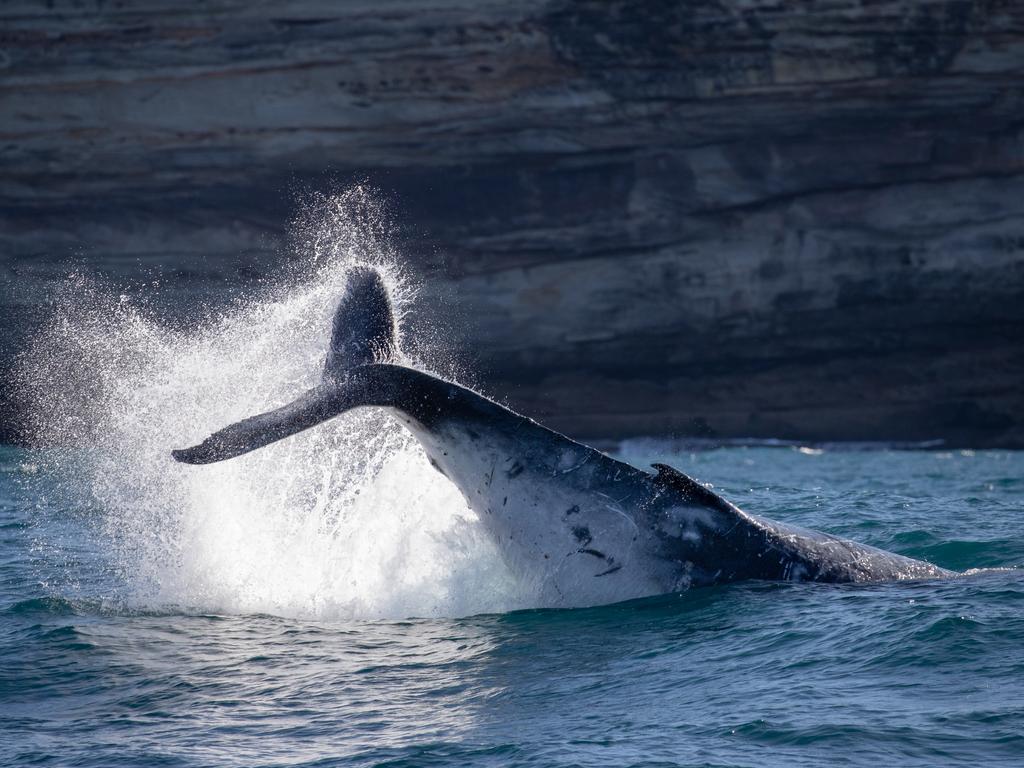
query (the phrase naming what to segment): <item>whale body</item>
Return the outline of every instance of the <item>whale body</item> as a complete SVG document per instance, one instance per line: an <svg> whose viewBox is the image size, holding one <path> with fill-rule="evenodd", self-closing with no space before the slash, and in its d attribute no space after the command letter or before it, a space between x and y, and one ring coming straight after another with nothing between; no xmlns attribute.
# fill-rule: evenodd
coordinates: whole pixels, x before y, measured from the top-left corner
<svg viewBox="0 0 1024 768"><path fill-rule="evenodd" d="M748 514L697 481L665 464L653 464L654 473L643 471L549 429L461 385L409 367L377 361L396 354L395 326L386 289L375 269L355 268L335 316L334 331L321 384L283 407L228 426L190 449L171 451L177 461L199 465L229 459L294 434L356 407L386 408L420 442L432 465L454 483L479 517L516 577L535 591L546 607L582 607L669 593L689 588L749 579L850 583L932 578L954 575L934 565L834 536Z"/></svg>

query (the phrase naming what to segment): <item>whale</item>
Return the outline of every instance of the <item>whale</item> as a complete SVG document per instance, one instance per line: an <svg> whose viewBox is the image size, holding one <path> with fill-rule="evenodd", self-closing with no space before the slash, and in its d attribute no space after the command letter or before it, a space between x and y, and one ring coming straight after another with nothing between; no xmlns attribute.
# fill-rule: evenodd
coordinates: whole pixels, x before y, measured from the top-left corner
<svg viewBox="0 0 1024 768"><path fill-rule="evenodd" d="M231 459L311 428L355 408L384 409L417 439L432 466L457 487L514 575L547 608L587 607L744 580L841 583L861 583L940 578L954 574L938 566L842 538L747 513L697 480L662 462L645 471L549 429L463 385L401 363L395 316L386 285L375 267L352 268L334 316L331 340L319 384L286 405L227 426L193 447L171 451L176 461L199 465Z"/></svg>

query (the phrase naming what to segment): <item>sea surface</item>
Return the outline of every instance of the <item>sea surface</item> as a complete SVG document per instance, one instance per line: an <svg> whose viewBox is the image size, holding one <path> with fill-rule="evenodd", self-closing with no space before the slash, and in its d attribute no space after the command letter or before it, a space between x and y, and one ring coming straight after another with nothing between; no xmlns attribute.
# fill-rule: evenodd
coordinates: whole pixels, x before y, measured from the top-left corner
<svg viewBox="0 0 1024 768"><path fill-rule="evenodd" d="M234 421L281 406L320 382L335 309L355 262L382 270L400 327L393 359L472 385L476 375L457 328L434 326L371 194L357 187L311 208L294 226L295 256L288 271L220 309L191 307L187 324L161 314L161 280L128 294L96 278L72 274L51 298L52 313L17 360L15 388L34 450L0 447L0 766L853 766L1024 765L1024 453L793 445L708 447L638 439L616 447L617 456L642 468L662 461L700 479L751 513L826 531L970 573L943 581L862 586L744 583L600 607L547 610L534 585L518 583L475 514L399 425L375 408L358 409L239 458L204 467L177 464L169 454Z"/></svg>
<svg viewBox="0 0 1024 768"><path fill-rule="evenodd" d="M0 765L94 766L857 766L1024 765L1024 479L1024 452L740 447L695 451L666 442L634 441L619 447L618 456L641 467L659 459L690 473L752 513L828 531L955 569L982 569L952 580L865 586L744 583L602 607L567 610L532 609L514 588L479 531L437 473L421 473L413 447L391 445L359 490L365 509L348 500L325 518L328 497L272 494L288 480L262 463L226 474L195 475L136 444L113 460L109 443L75 453L0 448ZM333 459L299 453L302 463L329 474ZM150 469L134 476L128 469L131 457Z"/></svg>

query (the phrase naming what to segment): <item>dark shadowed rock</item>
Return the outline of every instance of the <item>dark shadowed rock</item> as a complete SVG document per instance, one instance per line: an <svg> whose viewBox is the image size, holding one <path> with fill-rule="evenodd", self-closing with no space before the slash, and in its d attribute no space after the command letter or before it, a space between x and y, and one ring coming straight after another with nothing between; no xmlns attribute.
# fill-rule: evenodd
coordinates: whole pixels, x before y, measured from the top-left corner
<svg viewBox="0 0 1024 768"><path fill-rule="evenodd" d="M216 0L193 12L177 2L53 3L13 0L0 8L0 253L5 359L25 340L54 282L83 263L121 281L159 273L172 305L215 304L279 268L295 206L292 192L367 178L394 200L405 251L425 278L424 306L443 308L487 391L573 435L681 434L871 440L941 438L961 444L1024 445L1024 6L1016 2L927 1L737 2L294 2L280 7Z"/></svg>

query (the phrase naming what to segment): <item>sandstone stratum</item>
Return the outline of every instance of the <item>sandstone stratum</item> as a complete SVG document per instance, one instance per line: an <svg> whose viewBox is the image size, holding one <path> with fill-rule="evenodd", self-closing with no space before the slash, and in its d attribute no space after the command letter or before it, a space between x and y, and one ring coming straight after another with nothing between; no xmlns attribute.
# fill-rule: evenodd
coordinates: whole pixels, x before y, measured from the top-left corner
<svg viewBox="0 0 1024 768"><path fill-rule="evenodd" d="M808 440L944 441L949 446L1024 446L1024 2L867 0L578 2L456 0L254 3L247 0L83 2L9 0L0 9L0 245L2 365L7 368L46 313L55 287L73 270L95 271L138 296L156 279L167 311L181 318L192 307L213 307L279 273L290 253L297 192L336 190L358 181L381 191L394 215L395 239L422 282L419 302L485 392L581 439L657 435ZM17 438L16 402L3 395L4 437Z"/></svg>

